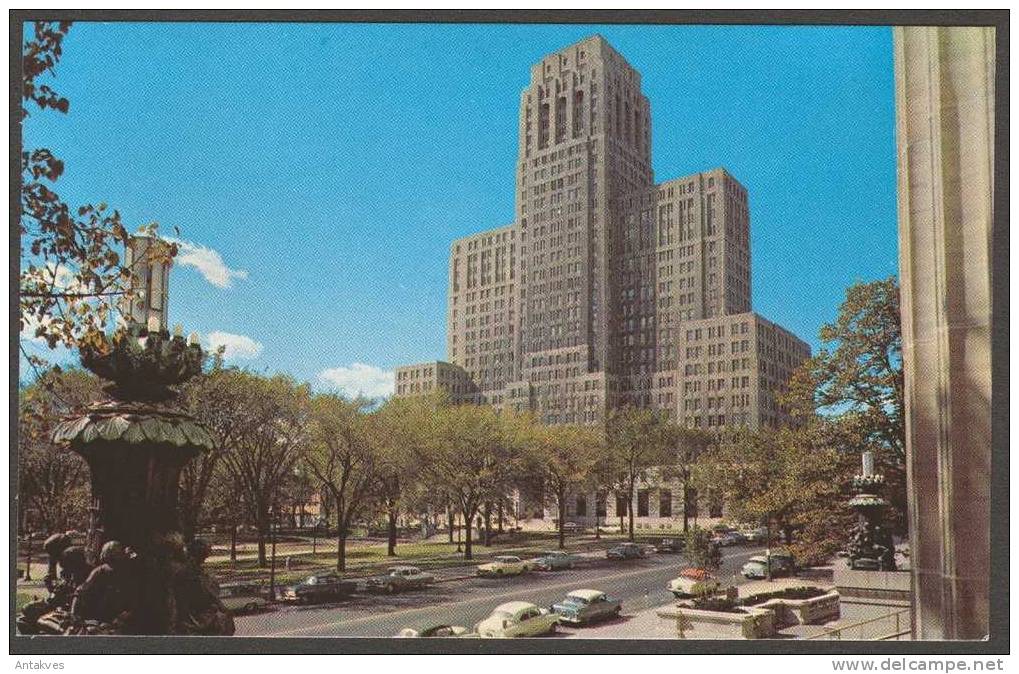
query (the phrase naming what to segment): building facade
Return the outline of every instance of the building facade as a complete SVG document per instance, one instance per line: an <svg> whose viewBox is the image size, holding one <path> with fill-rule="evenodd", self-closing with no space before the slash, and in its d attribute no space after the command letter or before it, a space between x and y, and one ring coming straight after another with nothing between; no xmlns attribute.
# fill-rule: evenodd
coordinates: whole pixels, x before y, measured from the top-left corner
<svg viewBox="0 0 1019 674"><path fill-rule="evenodd" d="M735 426L777 427L787 419L778 399L792 371L811 354L807 343L752 311L748 191L722 167L655 184L651 163L651 110L638 73L601 37L596 35L549 55L532 67L530 82L521 94L514 223L455 240L450 248L447 323L447 361L397 368L396 396L413 395L443 387L456 399L535 413L545 424L602 424L611 410L628 405L658 409L685 426L713 431ZM684 515L718 517L721 505L689 494L684 504L680 486L655 482L639 488L633 507L639 521L652 526ZM573 497L564 517L579 522L610 521L626 509L613 495L590 494Z"/></svg>

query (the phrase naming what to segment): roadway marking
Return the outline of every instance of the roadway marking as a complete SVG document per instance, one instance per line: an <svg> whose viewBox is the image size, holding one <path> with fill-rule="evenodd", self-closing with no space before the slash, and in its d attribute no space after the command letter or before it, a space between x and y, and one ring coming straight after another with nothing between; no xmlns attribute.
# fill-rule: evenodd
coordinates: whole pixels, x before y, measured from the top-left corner
<svg viewBox="0 0 1019 674"><path fill-rule="evenodd" d="M432 611L436 608L434 604L430 606L401 609L374 615L344 620L333 620L280 631L264 636L283 636L312 631L331 626L348 626L376 621L383 617L396 616L422 612ZM639 576L663 571L660 564L654 568L642 569L591 578L585 578L583 582L592 581L599 582L631 576ZM517 596L527 591L526 587L499 594L486 594L486 596L454 603L459 606L468 605ZM563 589L575 586L575 581L560 583L553 585L542 585L532 588L536 591ZM759 553L759 551L749 551L725 557L724 561L733 560L744 557L749 557ZM325 635L310 635L326 638L332 638Z"/></svg>

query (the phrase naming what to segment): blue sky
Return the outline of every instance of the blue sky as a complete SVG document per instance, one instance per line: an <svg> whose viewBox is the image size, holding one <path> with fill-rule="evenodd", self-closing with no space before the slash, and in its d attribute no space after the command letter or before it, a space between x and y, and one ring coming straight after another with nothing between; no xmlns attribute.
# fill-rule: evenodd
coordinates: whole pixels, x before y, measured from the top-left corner
<svg viewBox="0 0 1019 674"><path fill-rule="evenodd" d="M820 324L832 319L848 285L897 273L894 119L891 29L883 27L721 27L494 25L77 23L69 31L55 85L71 101L70 114L34 111L25 124L25 147L50 146L67 164L56 190L71 204L107 201L133 226L157 220L166 235L178 227L189 245L171 280L170 322L232 344L231 362L262 371L287 371L324 389L338 384L376 394L386 389L386 374L394 365L444 357L447 246L451 239L512 221L519 95L540 57L597 31L639 69L652 112L652 158L658 181L723 165L749 189L754 310L794 331L816 347Z"/></svg>

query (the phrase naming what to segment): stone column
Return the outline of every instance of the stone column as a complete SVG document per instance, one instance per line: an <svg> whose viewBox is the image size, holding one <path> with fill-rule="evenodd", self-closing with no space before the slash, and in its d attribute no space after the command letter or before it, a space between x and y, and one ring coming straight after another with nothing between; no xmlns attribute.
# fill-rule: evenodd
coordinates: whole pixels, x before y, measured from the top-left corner
<svg viewBox="0 0 1019 674"><path fill-rule="evenodd" d="M910 528L915 639L978 639L988 634L990 537L989 504L991 449L991 275L994 114L994 28L942 27L895 27L894 32L898 165L898 206Z"/></svg>

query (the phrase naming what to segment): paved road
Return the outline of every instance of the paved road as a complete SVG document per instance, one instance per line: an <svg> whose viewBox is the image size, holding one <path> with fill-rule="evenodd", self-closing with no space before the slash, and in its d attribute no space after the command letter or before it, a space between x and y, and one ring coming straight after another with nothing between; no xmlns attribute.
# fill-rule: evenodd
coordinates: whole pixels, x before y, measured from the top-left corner
<svg viewBox="0 0 1019 674"><path fill-rule="evenodd" d="M392 596L357 595L345 601L327 605L309 606L286 606L277 610L236 618L237 634L251 636L394 636L404 627L422 628L436 624L455 624L470 627L486 617L495 606L506 601L523 600L545 607L562 598L568 591L585 587L602 590L623 600L623 615L667 603L674 599L664 586L686 565L682 555L658 554L642 560L614 561L598 558L580 568L554 572L536 572L513 578L473 578L434 585L426 589ZM732 577L749 556L763 552L761 548L736 547L726 549L722 567L717 574L737 585L745 580Z"/></svg>

